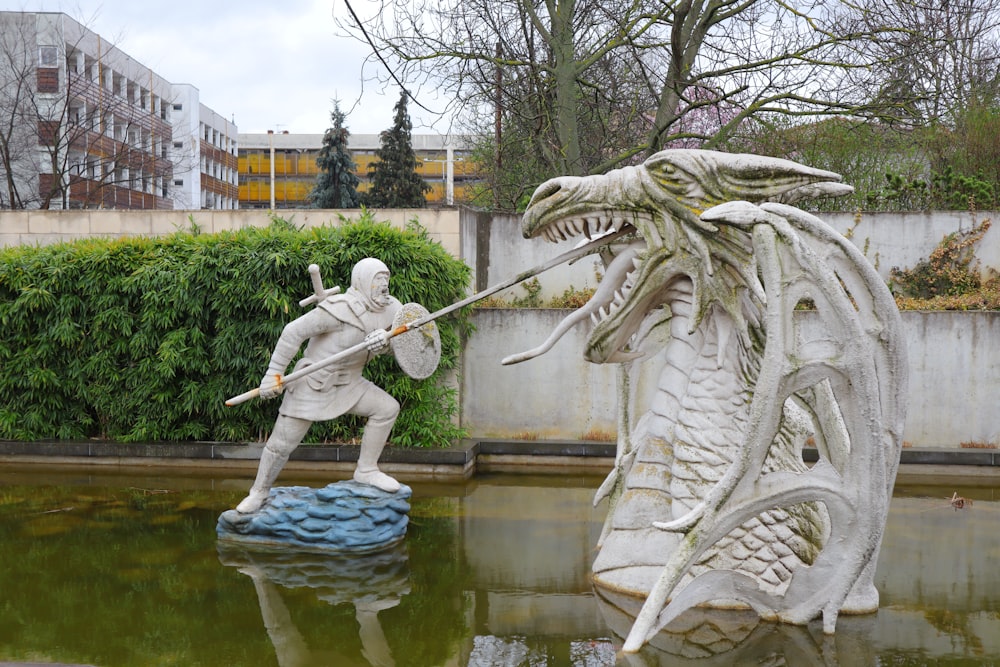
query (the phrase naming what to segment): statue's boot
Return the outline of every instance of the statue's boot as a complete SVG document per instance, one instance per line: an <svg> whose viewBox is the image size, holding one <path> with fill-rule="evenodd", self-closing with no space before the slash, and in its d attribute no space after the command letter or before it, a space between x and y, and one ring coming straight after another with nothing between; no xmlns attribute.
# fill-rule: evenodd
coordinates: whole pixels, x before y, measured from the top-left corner
<svg viewBox="0 0 1000 667"><path fill-rule="evenodd" d="M252 513L258 511L268 497L271 487L291 454L299 444L311 425L311 421L280 415L262 452L256 478L247 497L235 508L241 513Z"/></svg>
<svg viewBox="0 0 1000 667"><path fill-rule="evenodd" d="M273 484L288 458L288 454L281 453L268 444L262 451L257 476L246 498L239 503L236 508L238 512L246 514L258 511L268 497L271 488Z"/></svg>
<svg viewBox="0 0 1000 667"><path fill-rule="evenodd" d="M396 480L378 469L377 463L395 420L393 419L386 422L377 423L373 420L369 420L364 429L361 444L358 463L353 476L355 481L373 486L389 493L394 493L400 489L400 483Z"/></svg>

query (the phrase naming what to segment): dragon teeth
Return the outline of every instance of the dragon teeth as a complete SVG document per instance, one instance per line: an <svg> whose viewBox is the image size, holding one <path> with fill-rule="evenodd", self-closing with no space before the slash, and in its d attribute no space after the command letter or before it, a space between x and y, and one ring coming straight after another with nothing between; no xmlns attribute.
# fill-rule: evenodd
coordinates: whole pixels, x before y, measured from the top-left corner
<svg viewBox="0 0 1000 667"><path fill-rule="evenodd" d="M607 211L591 213L585 216L559 220L552 223L541 232L544 238L550 242L564 241L577 236L585 236L589 241L609 233L621 230L624 226L635 223L637 219L651 220L653 216L644 212L631 212Z"/></svg>

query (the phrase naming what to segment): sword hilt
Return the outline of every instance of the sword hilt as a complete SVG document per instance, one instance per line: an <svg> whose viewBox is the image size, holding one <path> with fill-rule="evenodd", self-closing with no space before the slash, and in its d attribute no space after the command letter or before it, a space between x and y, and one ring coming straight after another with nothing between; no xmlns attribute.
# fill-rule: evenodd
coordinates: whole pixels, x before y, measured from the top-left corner
<svg viewBox="0 0 1000 667"><path fill-rule="evenodd" d="M300 307L305 307L312 304L321 302L328 297L336 294L340 292L340 287L336 286L325 290L323 285L318 264L310 264L308 268L314 292L313 294L299 301Z"/></svg>

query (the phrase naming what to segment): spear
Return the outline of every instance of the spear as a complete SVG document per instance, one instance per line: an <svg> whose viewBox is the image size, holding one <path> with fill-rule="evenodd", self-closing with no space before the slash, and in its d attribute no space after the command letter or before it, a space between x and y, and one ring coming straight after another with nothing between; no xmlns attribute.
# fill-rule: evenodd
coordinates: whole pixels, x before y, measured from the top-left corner
<svg viewBox="0 0 1000 667"><path fill-rule="evenodd" d="M634 231L632 225L624 225L621 229L604 235L585 244L581 245L545 262L439 310L420 317L410 322L386 329L389 339L412 330L521 282L561 264L579 259L596 251L623 236ZM346 349L284 376L277 375L272 389L295 381L321 369L367 349L367 343L363 341ZM224 403L228 406L238 405L259 396L260 388L258 387L229 399Z"/></svg>

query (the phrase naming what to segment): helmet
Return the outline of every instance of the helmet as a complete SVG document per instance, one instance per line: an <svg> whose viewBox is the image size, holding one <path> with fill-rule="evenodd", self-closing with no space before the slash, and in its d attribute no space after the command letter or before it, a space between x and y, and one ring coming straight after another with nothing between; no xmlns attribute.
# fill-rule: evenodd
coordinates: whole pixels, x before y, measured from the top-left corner
<svg viewBox="0 0 1000 667"><path fill-rule="evenodd" d="M378 312L384 309L385 305L380 305L374 297L373 284L377 275L385 273L388 278L390 272L387 266L376 258L367 257L356 263L352 270L350 291L354 293L363 300L369 310Z"/></svg>

